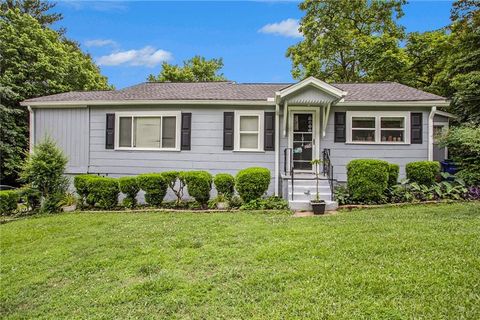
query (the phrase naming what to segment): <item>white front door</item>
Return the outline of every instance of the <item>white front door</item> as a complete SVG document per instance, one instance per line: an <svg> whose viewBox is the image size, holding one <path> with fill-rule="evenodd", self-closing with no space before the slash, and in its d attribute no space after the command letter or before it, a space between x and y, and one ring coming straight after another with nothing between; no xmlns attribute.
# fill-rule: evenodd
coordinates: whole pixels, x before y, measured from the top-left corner
<svg viewBox="0 0 480 320"><path fill-rule="evenodd" d="M293 168L297 171L311 172L313 168L311 162L314 159L318 158L318 151L317 144L318 140L317 136L318 128L318 114L317 110L308 111L301 110L297 111L293 110L290 113L290 127L289 134L290 148L292 148L293 156Z"/></svg>

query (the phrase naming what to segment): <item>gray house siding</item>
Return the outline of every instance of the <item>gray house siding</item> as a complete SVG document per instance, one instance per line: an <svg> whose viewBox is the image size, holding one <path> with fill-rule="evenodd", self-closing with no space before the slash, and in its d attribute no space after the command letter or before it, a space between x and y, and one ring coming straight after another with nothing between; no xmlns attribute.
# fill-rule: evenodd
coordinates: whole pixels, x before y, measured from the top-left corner
<svg viewBox="0 0 480 320"><path fill-rule="evenodd" d="M58 146L63 150L69 161L66 169L66 173L70 174L87 173L89 159L89 112L88 108L52 108L50 109L38 108L34 110L34 129L35 144L39 143L48 136L55 140Z"/></svg>
<svg viewBox="0 0 480 320"><path fill-rule="evenodd" d="M334 178L341 182L346 181L346 166L350 160L362 158L379 159L400 165L400 178L405 177L405 165L410 162L415 161L428 160L428 125L429 109L410 108L402 107L402 109L384 108L374 107L376 108L342 107L333 107L330 113L326 132L326 136L321 139L321 149L327 148L331 150L331 160L334 167ZM392 145L382 145L378 144L374 145L339 143L334 143L334 115L335 111L370 111L374 114L377 111L388 111L397 110L416 112L423 112L423 135L422 144Z"/></svg>

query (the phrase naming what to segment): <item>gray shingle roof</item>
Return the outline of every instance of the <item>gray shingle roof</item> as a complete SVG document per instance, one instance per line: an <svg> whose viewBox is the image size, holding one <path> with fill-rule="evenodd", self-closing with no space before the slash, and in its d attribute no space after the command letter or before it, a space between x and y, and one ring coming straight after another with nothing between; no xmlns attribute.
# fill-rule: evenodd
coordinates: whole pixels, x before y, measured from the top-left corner
<svg viewBox="0 0 480 320"><path fill-rule="evenodd" d="M274 84L264 83L205 82L198 83L143 83L120 90L104 91L98 91L70 92L34 98L26 100L22 104L33 102L91 101L165 100L239 100L264 101L275 96L275 92L292 85L283 83ZM445 98L394 82L381 82L377 83L340 83L332 85L348 93L344 101L411 101L434 100L445 100Z"/></svg>

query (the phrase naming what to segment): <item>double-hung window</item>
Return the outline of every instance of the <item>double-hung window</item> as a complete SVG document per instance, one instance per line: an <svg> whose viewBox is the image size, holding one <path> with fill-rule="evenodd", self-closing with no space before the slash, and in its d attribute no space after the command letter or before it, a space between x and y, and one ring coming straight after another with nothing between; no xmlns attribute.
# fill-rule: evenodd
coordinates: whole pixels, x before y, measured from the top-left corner
<svg viewBox="0 0 480 320"><path fill-rule="evenodd" d="M237 151L264 151L264 139L263 135L264 117L264 111L235 111L235 148L233 148Z"/></svg>
<svg viewBox="0 0 480 320"><path fill-rule="evenodd" d="M382 112L360 111L355 111L351 112L347 112L347 142L352 143L358 143L395 144L405 144L410 143L409 130L409 112L394 112L386 111Z"/></svg>
<svg viewBox="0 0 480 320"><path fill-rule="evenodd" d="M116 114L117 133L116 138L116 149L160 150L179 150L180 128L180 112L171 112L157 113L138 113L133 114L121 113Z"/></svg>

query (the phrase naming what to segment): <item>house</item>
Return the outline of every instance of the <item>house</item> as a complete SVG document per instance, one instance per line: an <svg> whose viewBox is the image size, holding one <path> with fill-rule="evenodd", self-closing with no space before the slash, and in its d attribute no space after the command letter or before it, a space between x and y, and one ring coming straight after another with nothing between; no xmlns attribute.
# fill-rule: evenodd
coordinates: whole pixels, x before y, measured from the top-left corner
<svg viewBox="0 0 480 320"><path fill-rule="evenodd" d="M30 111L30 141L32 146L48 135L53 137L69 158L67 173L71 175L89 173L116 177L169 170L209 170L212 174L227 172L233 174L246 167L259 166L271 169L272 177L269 193L289 198L292 208L306 208L314 190L311 159L324 159L324 179L321 184L321 197L330 201L333 182L346 182L346 163L355 158L378 158L400 165L400 173L402 177L407 162L422 160L444 160L447 151L436 146L435 134L446 128L451 115L439 110L449 104L445 98L393 82L361 83L338 83L330 84L312 77L293 84L282 84L219 82L197 83L144 83L116 91L71 92L29 99L22 102Z"/></svg>

